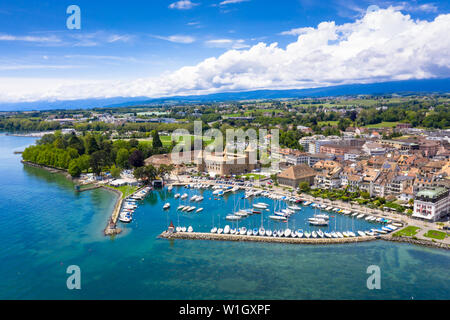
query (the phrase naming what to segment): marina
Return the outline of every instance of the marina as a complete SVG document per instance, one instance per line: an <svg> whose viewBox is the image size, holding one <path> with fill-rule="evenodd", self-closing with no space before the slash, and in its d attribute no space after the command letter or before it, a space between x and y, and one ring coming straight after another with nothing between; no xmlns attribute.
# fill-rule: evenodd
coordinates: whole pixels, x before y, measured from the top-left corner
<svg viewBox="0 0 450 320"><path fill-rule="evenodd" d="M366 215L355 210L350 210L304 200L298 197L271 193L256 189L245 189L229 186L192 183L183 185L165 187L160 192L163 196L162 214L166 216L167 226L172 222L174 227L170 233L186 233L190 236L163 236L167 238L194 239L197 235L212 234L209 240L229 240L228 236L242 236L239 241L254 241L253 237L263 237L265 242L310 243L334 243L366 241L371 240L385 236L403 226L402 222L396 222L380 217ZM136 195L132 195L129 199L124 202L120 221L123 226L130 223L132 219L131 215L137 208ZM202 202L201 208L191 204ZM151 195L153 191L146 189ZM223 190L232 190L227 193Z"/></svg>

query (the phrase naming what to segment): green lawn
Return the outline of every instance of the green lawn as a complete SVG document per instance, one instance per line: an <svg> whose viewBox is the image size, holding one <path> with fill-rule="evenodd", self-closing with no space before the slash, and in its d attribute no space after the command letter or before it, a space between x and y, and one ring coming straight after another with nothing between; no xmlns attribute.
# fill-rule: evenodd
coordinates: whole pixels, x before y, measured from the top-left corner
<svg viewBox="0 0 450 320"><path fill-rule="evenodd" d="M338 122L339 121L321 121L317 123L319 124L317 125L322 126L337 126Z"/></svg>
<svg viewBox="0 0 450 320"><path fill-rule="evenodd" d="M368 128L391 128L395 127L398 123L399 122L382 122L377 124L367 125L364 127Z"/></svg>
<svg viewBox="0 0 450 320"><path fill-rule="evenodd" d="M420 228L415 226L409 226L405 228L395 233L394 232L394 236L408 236L410 237L416 235Z"/></svg>
<svg viewBox="0 0 450 320"><path fill-rule="evenodd" d="M266 176L258 174L250 173L248 174L242 175L242 177L249 177L249 178L253 177L255 179L253 180L258 180L266 178Z"/></svg>
<svg viewBox="0 0 450 320"><path fill-rule="evenodd" d="M446 233L444 232L439 231L435 230L430 230L425 234L423 235L426 237L440 240L444 240L446 236Z"/></svg>
<svg viewBox="0 0 450 320"><path fill-rule="evenodd" d="M130 186L126 185L126 186L117 187L109 186L110 188L115 189L121 191L123 195L122 198L125 198L130 195L138 189L138 187L134 186Z"/></svg>

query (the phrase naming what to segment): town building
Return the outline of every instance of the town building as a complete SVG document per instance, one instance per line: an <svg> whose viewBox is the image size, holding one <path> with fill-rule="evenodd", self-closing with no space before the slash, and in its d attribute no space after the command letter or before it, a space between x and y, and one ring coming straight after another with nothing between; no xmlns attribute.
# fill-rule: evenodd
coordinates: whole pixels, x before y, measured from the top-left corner
<svg viewBox="0 0 450 320"><path fill-rule="evenodd" d="M249 145L243 154L231 152L227 149L223 152L206 154L202 151L199 153L197 166L198 172L206 172L212 175L226 176L247 173L251 172L259 167L256 157L256 150Z"/></svg>
<svg viewBox="0 0 450 320"><path fill-rule="evenodd" d="M432 221L436 221L447 215L449 213L450 203L449 194L449 190L441 187L435 188L422 190L417 193L415 199L414 204L414 208L413 217Z"/></svg>
<svg viewBox="0 0 450 320"><path fill-rule="evenodd" d="M278 173L277 179L279 184L296 188L298 187L301 182L306 182L310 185L314 183L314 178L317 173L311 168L305 164L298 164L300 165L295 165L288 168L279 174Z"/></svg>

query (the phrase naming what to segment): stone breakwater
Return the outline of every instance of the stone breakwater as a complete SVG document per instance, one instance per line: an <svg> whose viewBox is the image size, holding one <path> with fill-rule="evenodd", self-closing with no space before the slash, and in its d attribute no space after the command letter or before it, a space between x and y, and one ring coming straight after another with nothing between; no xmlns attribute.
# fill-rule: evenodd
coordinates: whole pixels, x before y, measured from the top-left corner
<svg viewBox="0 0 450 320"><path fill-rule="evenodd" d="M445 243L435 241L410 238L411 237L394 236L391 236L387 237L382 238L385 240L397 242L402 242L411 244L424 246L443 249L450 250L450 245Z"/></svg>
<svg viewBox="0 0 450 320"><path fill-rule="evenodd" d="M171 233L169 232L165 231L159 235L159 238L170 239L200 240L236 241L243 241L273 243L303 244L330 244L353 243L372 241L377 239L377 237L360 237L338 238L292 238L276 237L254 236L238 235L224 234L202 233L192 232L194 233L180 232Z"/></svg>
<svg viewBox="0 0 450 320"><path fill-rule="evenodd" d="M116 194L117 198L116 203L111 216L104 230L104 235L106 236L110 236L118 234L122 232L122 230L116 226L119 214L122 206L123 200L123 194L121 191L104 186L103 187L104 189L112 192Z"/></svg>

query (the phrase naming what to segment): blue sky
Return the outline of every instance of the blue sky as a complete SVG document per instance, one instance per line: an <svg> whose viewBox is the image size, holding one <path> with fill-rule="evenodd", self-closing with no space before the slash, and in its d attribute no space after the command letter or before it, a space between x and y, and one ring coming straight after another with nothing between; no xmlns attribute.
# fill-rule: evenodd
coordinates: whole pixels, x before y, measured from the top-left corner
<svg viewBox="0 0 450 320"><path fill-rule="evenodd" d="M297 82L301 86L305 77L314 86L331 84L334 80L318 75L312 80L309 75L302 75L297 79L274 76L270 79L261 78L256 86L250 85L253 68L269 68L246 57L237 62L233 57L233 65L224 70L223 65L204 63L218 72L223 72L220 80L228 85L213 85L209 87L204 83L213 79L212 74L189 83L178 84L178 89L173 92L167 89L173 79L169 76L183 77L183 72L175 73L185 66L195 66L212 57L218 58L229 51L246 52L261 42L268 46L276 41L279 49L285 49L305 32L299 28L317 28L320 23L333 21L335 25L342 26L362 19L370 5L376 5L383 9L389 8L404 15L409 15L412 21L420 20L431 22L439 16L449 14L449 2L357 1L332 0L328 1L296 0L270 1L266 0L184 1L165 0L127 1L32 1L2 1L0 8L0 88L14 92L7 96L0 96L0 100L16 100L74 98L68 94L49 92L49 88L57 85L80 86L91 81L107 82L112 81L123 82L152 78L152 84L137 82L133 88L118 87L117 94L135 96L147 93L141 88L147 85L150 96L260 88L265 87L295 87ZM81 30L70 30L66 28L66 8L73 3L81 8ZM106 92L103 87L94 92L84 88L79 93L85 97L113 96L115 92ZM385 74L373 75L374 80L407 77L405 71L390 78ZM407 73L414 78L429 74L429 69ZM445 75L448 70L447 59L437 72L438 76ZM20 84L30 85L30 94L21 94ZM249 74L247 79L230 78L230 74L239 74ZM165 88L156 88L159 77L164 77ZM190 70L191 74L205 71L205 65L197 70ZM271 49L264 48L261 57ZM268 74L268 70L261 70L260 74ZM446 59L449 53L442 53ZM351 79L357 82L357 75ZM446 26L446 21L440 24Z"/></svg>

